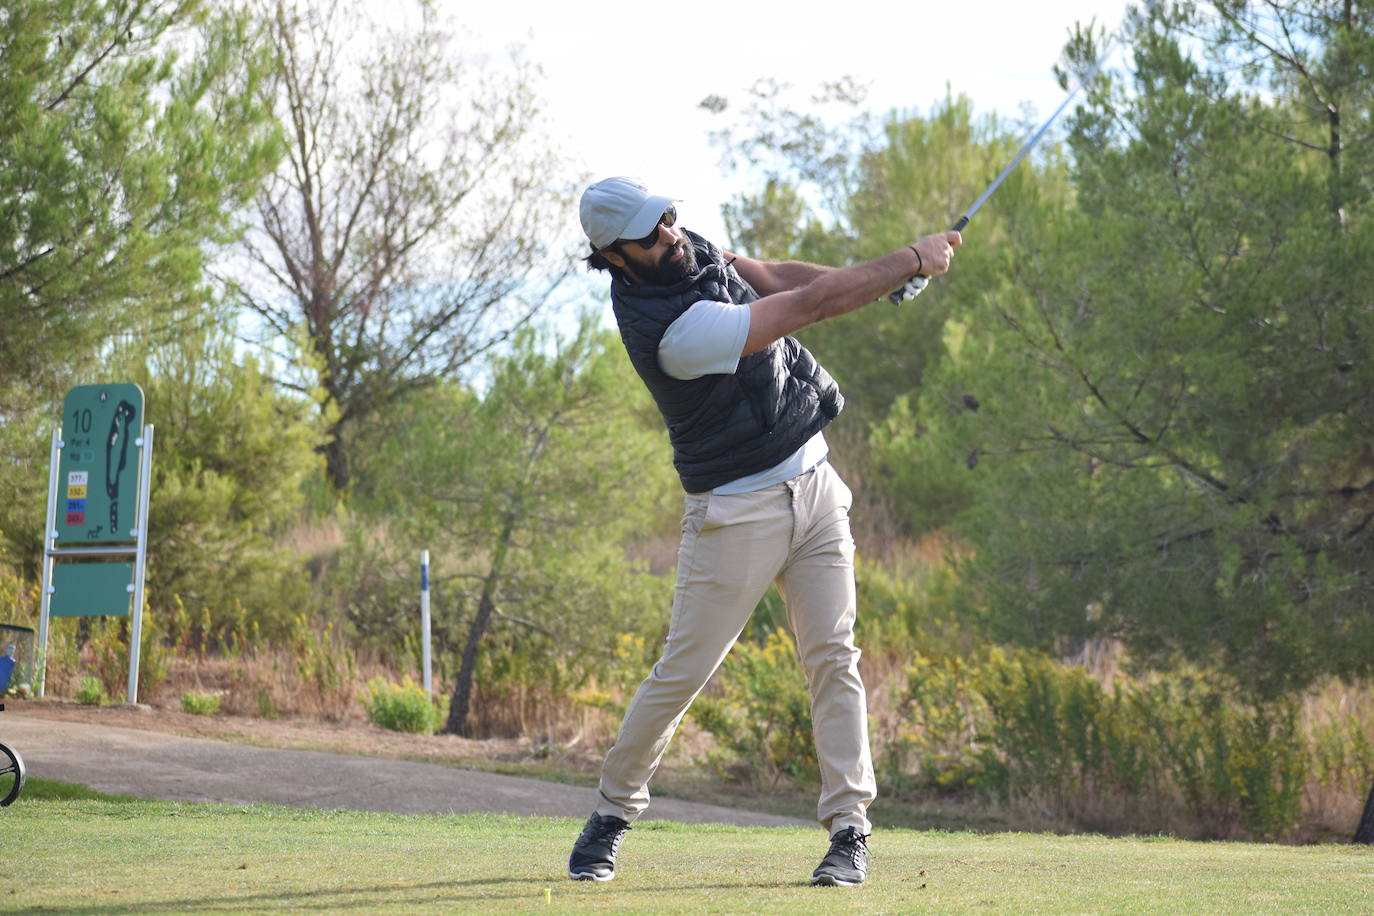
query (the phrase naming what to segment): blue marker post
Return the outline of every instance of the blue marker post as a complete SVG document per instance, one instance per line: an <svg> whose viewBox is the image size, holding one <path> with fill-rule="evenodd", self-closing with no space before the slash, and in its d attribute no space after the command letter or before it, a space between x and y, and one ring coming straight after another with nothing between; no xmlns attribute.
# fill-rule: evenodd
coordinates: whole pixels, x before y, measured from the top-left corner
<svg viewBox="0 0 1374 916"><path fill-rule="evenodd" d="M423 687L427 695L432 696L431 645L430 599L429 588L429 551L423 550L420 557L421 571L421 586L420 605L421 609L422 671Z"/></svg>

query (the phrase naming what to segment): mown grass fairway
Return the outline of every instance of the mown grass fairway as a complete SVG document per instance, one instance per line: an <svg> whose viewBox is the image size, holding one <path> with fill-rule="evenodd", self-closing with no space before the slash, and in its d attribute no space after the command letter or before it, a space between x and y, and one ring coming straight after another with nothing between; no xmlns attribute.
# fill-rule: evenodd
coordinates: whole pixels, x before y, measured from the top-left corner
<svg viewBox="0 0 1374 916"><path fill-rule="evenodd" d="M820 830L642 823L624 841L617 880L608 884L571 882L564 876L568 847L582 824L574 820L481 815L414 816L62 797L63 791L40 781L33 792L0 813L0 846L5 850L0 911L106 913L174 913L222 911L487 912L781 912L934 913L991 912L1082 913L1368 913L1374 910L1374 849L1345 846L1304 847L1018 834L882 831L873 838L870 883L855 889L814 889L804 882L825 847Z"/></svg>

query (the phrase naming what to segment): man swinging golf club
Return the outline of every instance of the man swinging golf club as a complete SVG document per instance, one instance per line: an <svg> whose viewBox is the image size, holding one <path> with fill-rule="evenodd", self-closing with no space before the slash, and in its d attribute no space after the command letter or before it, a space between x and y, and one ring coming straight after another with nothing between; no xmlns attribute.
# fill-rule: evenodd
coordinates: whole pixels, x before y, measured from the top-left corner
<svg viewBox="0 0 1374 916"><path fill-rule="evenodd" d="M837 269L796 262L766 262L736 256L678 225L674 199L653 194L634 180L616 176L590 185L580 199L580 222L591 244L588 268L610 271L613 309L629 357L663 414L686 497L671 623L662 655L631 701L600 775L600 802L576 841L568 864L571 878L610 881L621 840L650 803L648 784L689 705L724 659L770 584L777 581L811 692L813 731L821 778L818 818L830 836L829 850L810 878L813 885L855 885L865 880L870 823L865 813L876 792L868 742L866 701L853 634L856 612L849 490L829 463L823 429L841 410L844 400L834 380L790 334L813 323L858 309L897 290L914 296L930 275L946 273L961 236L955 231L935 233L872 261Z"/></svg>

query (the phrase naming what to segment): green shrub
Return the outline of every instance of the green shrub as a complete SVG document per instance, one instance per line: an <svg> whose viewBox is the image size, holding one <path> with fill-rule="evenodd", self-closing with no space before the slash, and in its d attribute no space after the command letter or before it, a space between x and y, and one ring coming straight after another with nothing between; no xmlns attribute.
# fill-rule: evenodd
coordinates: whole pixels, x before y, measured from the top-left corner
<svg viewBox="0 0 1374 916"><path fill-rule="evenodd" d="M1077 801L1085 797L1139 799L1148 775L1150 750L1147 737L1123 706L1123 692L1110 694L1086 672L1031 653L1010 656L992 652L975 685L987 706L986 744L975 753L982 787L1005 796L1030 794L1051 799L1057 808L1071 813Z"/></svg>
<svg viewBox="0 0 1374 916"><path fill-rule="evenodd" d="M211 716L219 713L222 699L219 695L189 692L181 696L180 707L182 711L190 714Z"/></svg>
<svg viewBox="0 0 1374 916"><path fill-rule="evenodd" d="M719 770L729 778L769 785L788 779L800 782L819 778L813 742L809 691L791 639L782 630L774 630L762 646L746 641L738 642L723 664L719 678L720 696L700 696L690 709L694 723L715 737L720 753L715 760Z"/></svg>
<svg viewBox="0 0 1374 916"><path fill-rule="evenodd" d="M357 667L355 650L336 631L332 622L325 622L322 628L302 614L297 616L292 623L292 641L297 670L304 688L314 696L320 712L328 719L339 721L345 717L353 698Z"/></svg>
<svg viewBox="0 0 1374 916"><path fill-rule="evenodd" d="M435 733L447 717L446 701L433 702L422 687L407 677L398 685L379 677L369 681L366 695L361 700L369 718L375 724L389 730L426 735Z"/></svg>
<svg viewBox="0 0 1374 916"><path fill-rule="evenodd" d="M29 581L9 566L0 561L0 621L16 625L37 628L40 604L38 583Z"/></svg>
<svg viewBox="0 0 1374 916"><path fill-rule="evenodd" d="M281 640L297 613L313 610L314 595L297 553L279 537L298 521L302 485L321 466L317 448L324 440L321 412L311 397L281 390L266 366L239 348L227 326L206 323L166 341L152 335L128 343L128 380L142 384L149 403L158 405L157 457L152 466L155 509L150 516L150 537L158 562L149 568L149 594L155 610L166 613L177 638L187 634L172 618L180 609L172 598L179 595L197 631L193 637L215 650L240 654L258 638Z"/></svg>
<svg viewBox="0 0 1374 916"><path fill-rule="evenodd" d="M104 705L110 701L104 686L98 678L90 676L83 676L75 696L78 702L85 705Z"/></svg>
<svg viewBox="0 0 1374 916"><path fill-rule="evenodd" d="M867 649L895 651L904 655L917 651L944 656L966 655L975 650L975 640L968 627L969 615L960 613L959 581L953 569L946 563L932 563L904 573L858 557L855 569L858 606L861 610L856 623L856 640Z"/></svg>
<svg viewBox="0 0 1374 916"><path fill-rule="evenodd" d="M1234 832L1237 827L1260 840L1277 838L1295 825L1301 814L1302 793L1308 777L1309 759L1295 704L1284 698L1263 705L1238 702L1234 691L1189 677L1174 677L1131 688L1128 695L1138 721L1150 731L1156 743L1155 761L1165 778L1178 788L1196 816Z"/></svg>
<svg viewBox="0 0 1374 916"><path fill-rule="evenodd" d="M1007 653L992 648L970 659L939 659L917 654L909 665L900 708L908 724L878 756L889 785L905 788L972 789L1001 802L1025 801L1058 816L1106 829L1128 825L1131 830L1174 829L1183 821L1192 835L1276 839L1294 828L1301 816L1302 795L1312 763L1295 704L1285 699L1262 704L1244 701L1237 687L1179 673L1157 675L1147 681L1120 680L1111 691L1083 670L1032 652Z"/></svg>
<svg viewBox="0 0 1374 916"><path fill-rule="evenodd" d="M970 681L978 670L978 662L958 656L937 657L917 652L905 666L905 680L899 702L901 723L887 744L879 749L875 762L883 776L883 783L896 791L925 787L952 790L972 787L977 777L975 757L981 730L987 719L987 703Z"/></svg>
<svg viewBox="0 0 1374 916"><path fill-rule="evenodd" d="M100 680L108 696L120 696L127 687L130 659L130 643L132 624L130 617L99 617L91 619L89 626L89 639L86 646L90 668ZM162 684L168 678L172 653L160 639L159 616L152 613L145 607L140 626L140 650L138 680L138 694L141 699Z"/></svg>

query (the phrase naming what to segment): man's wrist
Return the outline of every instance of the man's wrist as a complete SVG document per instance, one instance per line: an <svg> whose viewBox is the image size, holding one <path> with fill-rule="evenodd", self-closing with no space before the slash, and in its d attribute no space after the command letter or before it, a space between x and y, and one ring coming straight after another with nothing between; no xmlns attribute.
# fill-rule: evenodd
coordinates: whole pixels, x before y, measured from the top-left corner
<svg viewBox="0 0 1374 916"><path fill-rule="evenodd" d="M917 264L916 275L923 275L923 259L917 247L913 244L908 246L916 256L918 260Z"/></svg>

